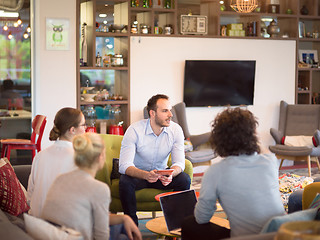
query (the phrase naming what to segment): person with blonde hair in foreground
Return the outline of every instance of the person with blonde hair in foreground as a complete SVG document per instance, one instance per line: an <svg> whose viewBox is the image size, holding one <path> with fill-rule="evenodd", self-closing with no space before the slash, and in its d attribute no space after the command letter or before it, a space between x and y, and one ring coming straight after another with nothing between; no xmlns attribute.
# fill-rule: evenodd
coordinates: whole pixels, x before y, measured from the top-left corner
<svg viewBox="0 0 320 240"><path fill-rule="evenodd" d="M126 215L109 214L109 205L111 200L109 187L106 184L95 179L96 172L103 167L105 160L105 149L104 142L98 134L92 133L87 133L73 137L73 146L75 153L75 163L79 168L71 172L60 175L56 179L49 190L42 212L42 218L55 224L67 226L81 232L85 239L93 239L97 240L102 239L135 239L140 240L142 239L140 231L130 217ZM118 225L124 224L118 229L118 233L109 233L109 225ZM127 236L119 233L126 232Z"/></svg>

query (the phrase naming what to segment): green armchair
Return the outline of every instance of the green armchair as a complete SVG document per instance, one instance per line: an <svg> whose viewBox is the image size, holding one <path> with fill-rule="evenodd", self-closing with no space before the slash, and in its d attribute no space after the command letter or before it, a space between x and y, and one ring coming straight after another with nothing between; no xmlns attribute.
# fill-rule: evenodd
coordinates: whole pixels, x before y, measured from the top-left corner
<svg viewBox="0 0 320 240"><path fill-rule="evenodd" d="M105 142L106 150L106 162L103 168L97 173L96 178L97 179L108 184L110 188L112 200L110 206L110 211L115 213L118 212L123 212L119 194L119 179L115 179L111 180L111 175L113 162L113 158L119 158L122 139L123 139L123 136L117 135L105 134L101 134L101 136ZM159 202L155 200L155 196L166 191L162 190L154 189L149 188L136 191L137 207L137 211L150 211L152 212L157 211L161 211L161 208ZM193 168L191 163L189 160L185 160L185 168L184 172L188 174L192 181L193 173ZM171 159L169 159L168 165L171 166Z"/></svg>

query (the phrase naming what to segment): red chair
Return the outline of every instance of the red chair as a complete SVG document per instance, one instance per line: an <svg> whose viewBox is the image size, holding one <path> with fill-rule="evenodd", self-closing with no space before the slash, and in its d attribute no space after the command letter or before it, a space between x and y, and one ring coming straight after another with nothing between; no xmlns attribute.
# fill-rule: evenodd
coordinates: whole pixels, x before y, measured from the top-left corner
<svg viewBox="0 0 320 240"><path fill-rule="evenodd" d="M40 115L36 115L32 122L32 130L31 138L30 140L26 139L4 139L0 140L0 141L2 145L1 158L6 156L9 161L10 159L10 154L12 149L17 149L32 150L32 160L33 160L36 150L39 152L41 151L41 142L44 130L47 120L46 121L46 116Z"/></svg>

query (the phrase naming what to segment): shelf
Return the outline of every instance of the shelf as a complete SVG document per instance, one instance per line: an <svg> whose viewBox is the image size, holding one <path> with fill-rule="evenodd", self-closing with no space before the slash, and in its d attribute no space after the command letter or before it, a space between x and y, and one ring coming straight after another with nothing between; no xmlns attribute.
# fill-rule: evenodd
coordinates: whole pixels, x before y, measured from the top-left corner
<svg viewBox="0 0 320 240"><path fill-rule="evenodd" d="M299 20L320 20L320 16L316 16L306 15L298 15Z"/></svg>
<svg viewBox="0 0 320 240"><path fill-rule="evenodd" d="M129 33L119 33L115 32L117 33L111 32L96 32L96 37L129 37Z"/></svg>
<svg viewBox="0 0 320 240"><path fill-rule="evenodd" d="M320 38L299 38L299 41L304 42L320 42Z"/></svg>
<svg viewBox="0 0 320 240"><path fill-rule="evenodd" d="M128 104L128 100L108 100L106 101L98 101L90 102L80 101L80 105L109 105L107 104L114 105L124 105Z"/></svg>
<svg viewBox="0 0 320 240"><path fill-rule="evenodd" d="M263 12L259 12L243 13L239 13L232 11L222 11L218 14L221 16L225 16L246 17L272 17L279 18L277 17L286 18L296 18L299 16L292 14L278 14Z"/></svg>
<svg viewBox="0 0 320 240"><path fill-rule="evenodd" d="M80 70L111 70L124 71L128 71L128 67L127 66L117 67L91 67L85 66L87 67L80 67Z"/></svg>

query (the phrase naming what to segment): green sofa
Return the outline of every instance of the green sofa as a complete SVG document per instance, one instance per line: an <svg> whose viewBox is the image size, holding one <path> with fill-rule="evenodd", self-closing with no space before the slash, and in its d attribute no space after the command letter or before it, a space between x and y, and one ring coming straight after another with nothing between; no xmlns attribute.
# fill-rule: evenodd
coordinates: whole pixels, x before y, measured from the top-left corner
<svg viewBox="0 0 320 240"><path fill-rule="evenodd" d="M108 184L110 188L111 192L112 201L110 205L110 211L115 213L118 212L123 212L119 194L119 179L113 179L111 182L111 175L113 162L113 158L119 158L122 139L123 139L123 136L117 135L105 134L101 134L106 146L106 162L102 170L97 173L96 178L97 179ZM166 191L155 189L149 189L136 190L137 207L137 211L150 211L152 212L157 211L161 211L161 208L159 202L155 200L155 196L158 194L165 192ZM185 160L185 172L189 175L192 181L193 173L193 168L191 163L189 160ZM171 166L171 160L169 159L168 165Z"/></svg>

